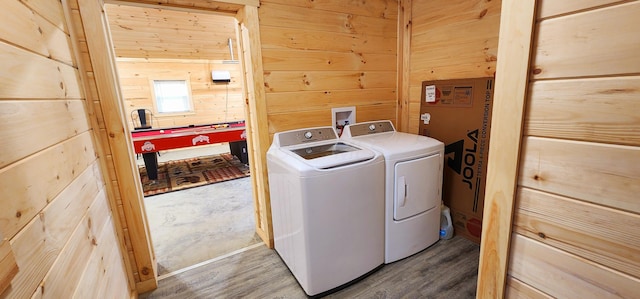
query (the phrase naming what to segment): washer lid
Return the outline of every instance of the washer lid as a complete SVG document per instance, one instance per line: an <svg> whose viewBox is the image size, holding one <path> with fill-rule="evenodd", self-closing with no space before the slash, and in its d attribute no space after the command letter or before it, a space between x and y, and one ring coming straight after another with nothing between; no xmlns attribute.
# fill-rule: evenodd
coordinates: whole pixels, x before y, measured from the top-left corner
<svg viewBox="0 0 640 299"><path fill-rule="evenodd" d="M341 142L337 142L330 144L323 144L314 146L290 150L294 153L298 155L306 160L309 160L327 156L350 152L356 151L361 149L354 146L348 145Z"/></svg>
<svg viewBox="0 0 640 299"><path fill-rule="evenodd" d="M364 161L369 160L375 157L375 153L369 150L360 148L352 145L341 142L330 142L332 143L311 144L305 147L294 147L288 148L288 151L314 168L325 169L352 164Z"/></svg>

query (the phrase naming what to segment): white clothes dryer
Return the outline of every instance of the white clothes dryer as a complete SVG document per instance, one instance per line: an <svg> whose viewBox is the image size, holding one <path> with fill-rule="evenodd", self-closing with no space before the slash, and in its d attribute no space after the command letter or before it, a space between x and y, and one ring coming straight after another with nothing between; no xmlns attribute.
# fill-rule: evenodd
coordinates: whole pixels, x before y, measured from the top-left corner
<svg viewBox="0 0 640 299"><path fill-rule="evenodd" d="M275 249L308 296L314 296L334 290L345 284L363 277L384 264L384 158L378 153L339 139L333 127L320 127L276 133L267 154L267 162Z"/></svg>
<svg viewBox="0 0 640 299"><path fill-rule="evenodd" d="M341 139L382 153L385 159L385 264L391 263L414 254L432 245L439 239L444 153L444 143L429 137L396 131L391 121L385 120L347 125L343 130Z"/></svg>

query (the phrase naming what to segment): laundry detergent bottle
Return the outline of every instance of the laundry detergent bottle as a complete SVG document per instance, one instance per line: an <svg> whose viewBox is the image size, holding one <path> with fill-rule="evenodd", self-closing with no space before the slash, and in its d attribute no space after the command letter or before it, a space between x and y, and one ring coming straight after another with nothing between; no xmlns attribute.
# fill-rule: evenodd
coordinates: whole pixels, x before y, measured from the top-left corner
<svg viewBox="0 0 640 299"><path fill-rule="evenodd" d="M453 236L453 227L450 213L450 209L443 204L441 206L441 211L440 232L440 239L442 239L447 240L452 238Z"/></svg>

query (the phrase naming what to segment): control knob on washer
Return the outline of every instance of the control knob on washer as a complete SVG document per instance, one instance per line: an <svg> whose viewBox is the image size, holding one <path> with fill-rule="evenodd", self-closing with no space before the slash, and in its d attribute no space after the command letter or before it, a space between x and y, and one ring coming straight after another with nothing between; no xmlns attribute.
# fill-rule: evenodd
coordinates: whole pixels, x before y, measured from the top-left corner
<svg viewBox="0 0 640 299"><path fill-rule="evenodd" d="M374 124L370 124L372 125L368 125L370 126L368 127L370 131L374 131L376 127L375 126Z"/></svg>
<svg viewBox="0 0 640 299"><path fill-rule="evenodd" d="M307 139L311 139L313 136L313 134L309 131L308 131L304 133L304 137Z"/></svg>

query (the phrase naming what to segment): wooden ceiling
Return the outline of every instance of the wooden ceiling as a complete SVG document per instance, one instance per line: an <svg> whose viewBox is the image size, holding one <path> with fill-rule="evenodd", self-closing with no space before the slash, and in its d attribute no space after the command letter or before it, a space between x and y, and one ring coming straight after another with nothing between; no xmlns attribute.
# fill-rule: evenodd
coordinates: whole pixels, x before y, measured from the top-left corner
<svg viewBox="0 0 640 299"><path fill-rule="evenodd" d="M232 40L234 58L238 60L236 34L236 22L235 17L212 14L134 6L109 4L105 4L115 51L117 57L130 58L154 58L226 60L232 59L229 49L228 39Z"/></svg>

